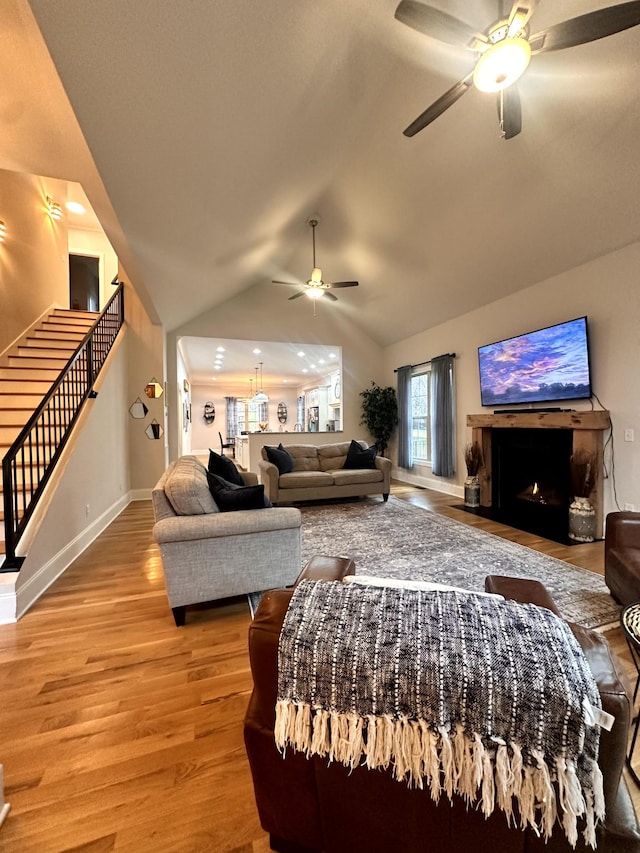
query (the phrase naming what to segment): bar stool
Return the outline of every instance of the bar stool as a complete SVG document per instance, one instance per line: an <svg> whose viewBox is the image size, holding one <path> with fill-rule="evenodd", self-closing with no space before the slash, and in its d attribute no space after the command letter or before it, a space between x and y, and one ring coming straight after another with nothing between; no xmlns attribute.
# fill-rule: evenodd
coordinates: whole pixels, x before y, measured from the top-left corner
<svg viewBox="0 0 640 853"><path fill-rule="evenodd" d="M633 695L633 702L634 708L640 684L640 602L629 604L621 613L621 623L637 674L636 683ZM631 763L640 726L640 712L636 717L631 743L626 761L629 772L636 784L640 786L640 779L632 767Z"/></svg>

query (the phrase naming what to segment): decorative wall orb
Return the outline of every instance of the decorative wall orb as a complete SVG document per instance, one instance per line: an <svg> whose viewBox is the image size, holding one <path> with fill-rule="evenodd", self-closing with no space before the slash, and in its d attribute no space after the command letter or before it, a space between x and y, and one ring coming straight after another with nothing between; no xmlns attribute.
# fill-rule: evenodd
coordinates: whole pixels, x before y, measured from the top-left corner
<svg viewBox="0 0 640 853"><path fill-rule="evenodd" d="M278 404L277 411L277 415L278 421L282 424L286 423L288 415L287 407L285 403L282 402Z"/></svg>
<svg viewBox="0 0 640 853"><path fill-rule="evenodd" d="M209 401L204 404L204 415L203 415L205 422L209 425L213 423L215 419L215 407L213 402Z"/></svg>

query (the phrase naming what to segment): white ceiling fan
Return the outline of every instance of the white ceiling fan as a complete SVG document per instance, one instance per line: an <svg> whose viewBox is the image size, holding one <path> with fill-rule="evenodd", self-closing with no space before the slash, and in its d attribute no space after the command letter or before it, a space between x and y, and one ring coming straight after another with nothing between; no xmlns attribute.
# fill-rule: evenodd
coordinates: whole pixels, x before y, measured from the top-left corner
<svg viewBox="0 0 640 853"><path fill-rule="evenodd" d="M325 282L322 278L322 271L316 264L315 230L319 222L317 218L312 218L307 221L312 230L313 260L313 268L310 278L305 282L298 283L273 280L272 283L282 285L300 288L299 292L289 297L289 300L296 299L304 294L315 300L325 297L332 301L337 301L337 297L329 291L336 288L355 287L359 285L358 281Z"/></svg>

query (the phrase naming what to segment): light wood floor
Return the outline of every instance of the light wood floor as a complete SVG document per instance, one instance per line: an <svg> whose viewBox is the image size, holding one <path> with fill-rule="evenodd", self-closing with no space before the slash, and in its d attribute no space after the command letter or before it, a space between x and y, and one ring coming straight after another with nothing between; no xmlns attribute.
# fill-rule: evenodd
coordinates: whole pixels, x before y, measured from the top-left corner
<svg viewBox="0 0 640 853"><path fill-rule="evenodd" d="M2 687L0 714L0 762L4 763L6 796L12 808L0 834L0 852L39 853L129 851L133 853L219 853L267 853L268 839L259 826L242 738L242 722L251 686L246 644L250 616L245 599L188 610L186 627L176 629L167 603L158 551L151 538L152 514L150 502L132 503L17 624L0 627L0 672ZM603 566L603 544L565 547L452 508L456 500L430 491L394 484L393 495L600 573ZM609 633L613 644L631 666L620 631ZM639 789L629 784L640 806Z"/></svg>

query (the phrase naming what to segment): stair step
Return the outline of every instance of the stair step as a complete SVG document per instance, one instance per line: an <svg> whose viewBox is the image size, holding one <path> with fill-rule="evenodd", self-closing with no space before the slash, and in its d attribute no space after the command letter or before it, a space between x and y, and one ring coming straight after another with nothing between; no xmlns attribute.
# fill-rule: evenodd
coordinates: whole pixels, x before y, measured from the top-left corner
<svg viewBox="0 0 640 853"><path fill-rule="evenodd" d="M53 313L48 317L64 318L64 322L73 323L90 321L92 324L99 316L99 312L82 311L67 309L54 309Z"/></svg>
<svg viewBox="0 0 640 853"><path fill-rule="evenodd" d="M19 425L14 425L0 424L0 441L4 443L8 443L12 444L15 439L21 431L27 421Z"/></svg>
<svg viewBox="0 0 640 853"><path fill-rule="evenodd" d="M21 408L14 408L0 408L0 426L8 425L19 426L24 426L27 422L33 413L33 409L23 407Z"/></svg>
<svg viewBox="0 0 640 853"><path fill-rule="evenodd" d="M0 391L0 409L4 409L9 407L20 408L31 408L32 413L46 394L42 393L8 393Z"/></svg>
<svg viewBox="0 0 640 853"><path fill-rule="evenodd" d="M46 368L27 368L8 366L10 367L0 367L0 380L21 380L25 381L38 380L46 380L51 386L60 375L60 370L54 367Z"/></svg>
<svg viewBox="0 0 640 853"><path fill-rule="evenodd" d="M28 352L28 355L23 354L17 355L10 355L8 359L10 367L25 368L34 368L55 369L59 372L68 364L68 358L64 358L63 354L59 354L44 356L40 354Z"/></svg>
<svg viewBox="0 0 640 853"><path fill-rule="evenodd" d="M46 319L41 325L40 329L34 330L36 331L59 332L65 334L85 334L92 327L93 323L88 321L79 323L64 323Z"/></svg>
<svg viewBox="0 0 640 853"><path fill-rule="evenodd" d="M53 383L45 378L43 379L34 378L26 379L4 379L0 378L0 393L8 394L33 393L42 393L43 397Z"/></svg>
<svg viewBox="0 0 640 853"><path fill-rule="evenodd" d="M18 348L19 354L26 348L29 350L33 349L56 350L61 350L69 352L69 354L73 353L82 339L82 338L75 340L56 337L42 338L32 337L28 337L23 345Z"/></svg>
<svg viewBox="0 0 640 853"><path fill-rule="evenodd" d="M47 327L40 329L35 329L32 334L37 340L59 340L74 341L78 343L82 341L86 334L84 330L80 328L68 327L58 330Z"/></svg>
<svg viewBox="0 0 640 853"><path fill-rule="evenodd" d="M37 347L33 346L29 347L21 347L18 348L18 355L27 358L31 357L45 359L62 359L65 366L68 362L70 357L73 353L73 349L60 349Z"/></svg>

